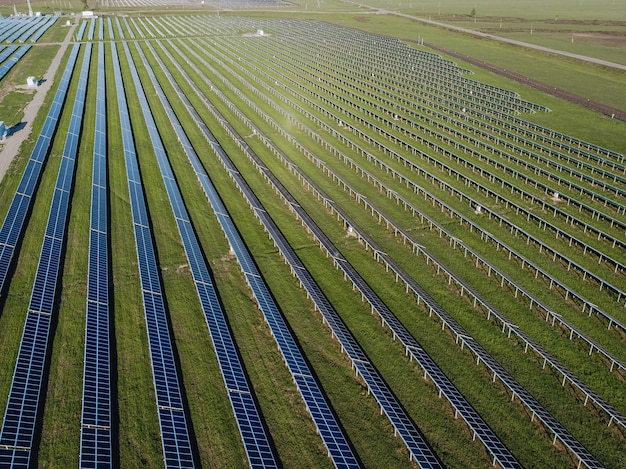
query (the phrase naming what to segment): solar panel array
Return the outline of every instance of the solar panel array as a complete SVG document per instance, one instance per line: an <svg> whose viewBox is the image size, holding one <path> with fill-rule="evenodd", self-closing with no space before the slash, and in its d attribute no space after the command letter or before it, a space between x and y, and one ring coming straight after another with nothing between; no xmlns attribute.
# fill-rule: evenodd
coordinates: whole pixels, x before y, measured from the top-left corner
<svg viewBox="0 0 626 469"><path fill-rule="evenodd" d="M570 449L581 458L581 462L592 466L598 463L593 458L589 458L588 452L576 442L572 442L566 432L561 434L562 428L555 433L560 433L567 445L571 444ZM325 171L328 171L332 176L341 186L345 188L347 187L346 183L342 180L326 166L323 166ZM368 173L359 168L357 171L366 176L369 180L374 178ZM331 148L333 147L324 142L324 148L332 150L332 153L336 153L336 150ZM289 137L294 142L289 132L285 132L281 130L281 134ZM364 203L367 204L368 210L371 206L371 203L363 199ZM350 189L353 194L359 199L359 194L351 189ZM356 169L359 167L352 162L349 164ZM547 422L547 426L550 428L553 422ZM383 218L387 223L389 228L389 222L387 219ZM378 211L377 214L380 220L381 215ZM379 187L379 182L376 182L376 186ZM310 135L314 134L311 132L306 132ZM274 129L278 127L273 124ZM324 164L322 163L317 165L320 166ZM294 121L293 117L289 117ZM354 148L354 144L350 145ZM373 209L371 214L374 214ZM394 230L397 229L394 225ZM515 390L513 395L516 395ZM613 422L613 417L611 419Z"/></svg>
<svg viewBox="0 0 626 469"><path fill-rule="evenodd" d="M446 322L459 338L461 344L468 346L483 362L489 366L495 376L500 377L505 384L512 390L514 396L518 396L533 412L533 417L537 416L554 434L556 438L560 439L579 459L581 463L588 467L598 467L598 461L577 441L572 436L552 415L545 411L536 400L517 383L512 378L505 369L492 359L482 347L472 339L470 335L459 326L440 306L433 303L432 298L423 295L419 297L429 305L430 309L436 311L438 316L446 318ZM284 130L267 115L252 103L247 102L266 118L265 119L272 122L272 127L278 130L284 135L289 137L291 142L301 146L290 133ZM325 169L343 188L349 188L354 194L358 193L337 174L327 167ZM353 285L360 290L367 299L365 288L356 281ZM360 173L367 173L362 169L360 169L356 163L352 162L351 166L358 168ZM328 248L329 255L336 256L336 251ZM383 187L382 183L376 182L377 187ZM368 174L368 180L376 179ZM368 202L368 207L373 207L372 203ZM619 414L615 419L620 422ZM290 202L294 210L298 209ZM326 144L327 149L333 147ZM333 154L338 152L333 149ZM586 396L590 395L585 390ZM292 121L298 121L292 117ZM298 274L298 270L292 269ZM612 422L614 418L612 414L611 418ZM344 160L348 157L342 156ZM253 126L253 130L257 131Z"/></svg>
<svg viewBox="0 0 626 469"><path fill-rule="evenodd" d="M3 63L0 67L0 79L4 78L4 77L17 62L30 50L31 45L24 45L19 48L19 50Z"/></svg>
<svg viewBox="0 0 626 469"><path fill-rule="evenodd" d="M45 17L41 16L42 19L34 24L29 28L25 31L17 38L18 42L22 43L30 38L31 42L35 42L48 29L57 21L57 17L53 16Z"/></svg>
<svg viewBox="0 0 626 469"><path fill-rule="evenodd" d="M239 135L231 129L229 133L233 132L235 138L244 152L253 162L256 168L260 171L296 214L298 218L317 239L329 255L333 257L336 265L340 267L372 306L386 324L392 329L394 336L400 337L410 356L416 359L420 365L431 378L438 388L454 407L456 412L460 414L492 455L494 459L501 467L521 467L519 463L493 431L448 378L416 340L400 322L371 288L339 251L308 214L298 203L289 192L249 146L245 144ZM282 254L288 259L294 273L298 277L306 275L304 266L297 258L296 254L288 246ZM258 127L248 120L243 121L266 143L270 141ZM280 153L282 160L297 171L297 166L279 148L274 148L273 153ZM217 93L222 100L232 105L228 98L221 93ZM324 198L329 198L318 189L316 194ZM317 297L310 291L312 298ZM311 180L308 184L315 184ZM378 252L380 250L370 246ZM309 279L306 283L312 283ZM357 229L353 223L353 228Z"/></svg>
<svg viewBox="0 0 626 469"><path fill-rule="evenodd" d="M104 54L104 46L100 42L98 50L96 105L93 154L90 227L87 287L83 390L81 425L80 468L95 468L113 467L112 441L111 374L109 282L108 208L106 94Z"/></svg>
<svg viewBox="0 0 626 469"><path fill-rule="evenodd" d="M18 245L23 232L25 218L28 211L40 177L42 168L46 161L51 141L57 126L59 116L64 103L67 91L74 69L80 45L74 44L52 104L23 174L0 231L0 294L2 293L6 279L17 244Z"/></svg>
<svg viewBox="0 0 626 469"><path fill-rule="evenodd" d="M32 292L28 308L23 335L21 341L0 437L0 465L16 467L28 467L30 457L33 449L35 429L39 417L39 406L41 387L43 383L48 346L51 342L49 334L53 319L58 277L66 228L66 223L70 198L86 93L92 46L88 44L85 51L71 118L60 165Z"/></svg>
<svg viewBox="0 0 626 469"><path fill-rule="evenodd" d="M235 255L241 267L247 282L272 332L287 366L325 445L329 455L337 467L361 467L352 450L319 386L270 292L249 251L227 211L200 161L192 154L188 154L190 161ZM225 155L225 152L198 115L194 114L195 122L199 125L214 151ZM191 111L190 103L186 101L187 108Z"/></svg>
<svg viewBox="0 0 626 469"><path fill-rule="evenodd" d="M150 112L144 115L170 203L193 277L197 292L212 339L222 375L245 448L250 467L278 467L277 463L249 384L233 338L229 331L225 315L218 298L218 294L213 284L209 268L203 256L199 241L194 230L152 115ZM199 159L161 87L141 48L136 44L143 64L184 149L190 159ZM135 80L135 86L144 110L149 108L147 101L139 82ZM171 74L155 54L168 79L172 80ZM153 52L151 44L147 43Z"/></svg>
<svg viewBox="0 0 626 469"><path fill-rule="evenodd" d="M112 54L125 159L140 277L150 352L156 401L161 432L161 441L166 467L194 467L194 461L185 413L185 407L181 393L181 386L175 361L162 291L158 271L159 270L154 250L150 225L133 138L132 131L116 45L112 43ZM126 43L123 43L131 72L136 75L135 66ZM142 108L144 113L150 113L149 109Z"/></svg>
<svg viewBox="0 0 626 469"><path fill-rule="evenodd" d="M420 217L422 221L427 220L432 230L436 229L451 240L454 246L463 249L466 256L470 256L493 273L501 277L503 282L512 286L516 292L528 298L531 307L539 310L546 318L567 328L571 335L579 338L590 347L590 352L594 350L606 357L609 368L626 369L623 363L567 320L555 313L541 301L504 274L487 260L451 234L414 204L402 197L394 190L363 169L352 159L328 143L317 134L299 122L298 125L310 135L320 141L337 156L361 173L366 174L369 181L374 183L379 189L386 191L388 196L393 198L409 212ZM510 253L512 257L519 258L522 265L531 268L549 280L551 287L562 288L566 295L578 300L588 307L589 311L605 316L610 326L621 327L621 323L605 313L595 305L590 304L586 299L570 289L559 280L494 237L464 215L403 175L391 166L375 156L356 143L346 138L332 126L294 103L290 103L328 132L350 146L369 161L375 163L415 192L458 218L473 231L480 233L483 239L493 241L498 248ZM488 207L481 208L485 214L499 222L503 226L510 227L516 235L522 235L537 245L555 260L561 260L567 263L568 267L582 271L586 278L596 280L597 276L557 252ZM469 200L470 206L477 207L477 202L442 179L381 143L376 144L387 154L392 156L417 173L423 174L462 200ZM480 190L493 195L497 200L501 200L518 212L527 215L528 220L540 220L539 225L545 228L552 225L530 211L480 185ZM594 249L568 235L554 226L557 238L569 240L570 244L577 243L583 245L586 252L594 254ZM346 122L343 126L349 128L355 133L370 141L374 141L365 132ZM584 387L580 387L586 396L592 397L603 409L610 409L600 399L596 399ZM601 289L620 292L602 279L598 279ZM326 112L319 106L291 89L294 94L314 107ZM456 175L460 180L465 180L465 176L443 164L447 172ZM259 82L258 75L264 73L257 68L257 74L248 73L252 79ZM266 86L268 92L286 99L274 89ZM609 414L619 422L623 419L610 410ZM371 210L376 211L379 217L385 217L372 205ZM338 116L328 113L335 120L340 119ZM338 100L327 101L335 106ZM420 151L428 159L434 159L425 153ZM402 234L402 230L396 228L396 234ZM313 81L309 81L313 88L317 86ZM508 329L517 335L517 329ZM577 379L571 382L578 387ZM329 173L334 174L332 169L326 168ZM618 292L618 302L623 295ZM456 279L457 275L451 275L451 280ZM422 251L415 242L416 250ZM606 260L607 256L601 254L600 257ZM613 240L614 244L620 244L618 240ZM480 297L474 297L475 300L481 301ZM489 314L494 313L488 306ZM350 112L342 110L342 115ZM334 175L339 181L341 176ZM445 272L449 270L441 266ZM363 200L366 205L370 202ZM419 151L413 148L414 153ZM264 94L263 99L268 100ZM404 240L410 242L410 238Z"/></svg>
<svg viewBox="0 0 626 469"><path fill-rule="evenodd" d="M342 321L306 268L263 207L225 152L220 151L220 159L273 240L303 286L337 339L352 361L352 366L364 379L370 391L374 396L409 450L411 459L415 459L421 467L438 467L440 462L420 432L411 420L380 375ZM253 153L240 136L215 108L203 96L197 86L192 85L198 94L198 96L217 118L228 133L249 156ZM516 461L502 444L499 449L502 461ZM191 106L186 97L180 96L187 107ZM198 67L192 66L198 74L202 74ZM213 74L217 72L204 62ZM210 81L205 75L203 79L211 85ZM204 130L206 138L213 138ZM226 99L220 92L216 92L221 98ZM191 77L184 75L189 83ZM200 119L196 116L196 122L200 124ZM265 176L273 177L266 171ZM184 73L178 65L179 71ZM490 435L496 440L495 435Z"/></svg>
<svg viewBox="0 0 626 469"><path fill-rule="evenodd" d="M367 110L367 114L373 119L366 120L345 108L341 103L348 104L357 108L364 109L357 103L368 101L354 94L352 100L348 100L331 91L331 83L324 80L324 87L316 82L323 79L311 80L299 75L300 80L308 85L303 85L279 72L274 72L280 74L283 79L305 91L317 99L324 99L325 103L341 111L341 115L348 115L391 140L399 144L432 163L438 168L442 168L448 173L453 175L499 201L505 202L507 206L515 209L517 213L527 216L528 220L538 220L539 227L544 229L553 226L544 219L503 196L485 187L480 183L473 180L427 153L398 138L374 123L374 120L386 122L393 128L398 127L397 123L373 114ZM605 318L609 324L609 328L614 327L622 328L621 323L575 291L568 287L564 283L509 247L504 244L443 202L432 196L426 191L385 163L368 152L359 145L342 135L341 131L323 121L293 102L281 97L294 107L298 109L343 142L358 150L358 154L376 163L412 188L416 192L425 196L450 213L455 215L470 227L470 231L480 232L483 239L496 243L496 247L510 253L520 264L522 268L530 268L549 281L551 289L555 288L562 291L566 299L574 299L581 308ZM513 224L504 217L499 216L492 210L485 208L484 212L506 226L511 226L516 234L522 234L539 246L539 251L549 255L554 260L565 261L571 270L581 272L584 279L594 279L602 290L609 291L616 294L618 301L624 297L623 293L608 282L595 275L529 235L523 230ZM408 158L393 150L386 144L380 142L356 126L346 122L344 126L367 141L374 144L386 154L390 155L397 159L417 173L423 174L438 185L445 188L464 201L468 200L472 207L478 206L474 200L441 179L435 173L430 172L421 165L417 165ZM590 346L591 351L596 350L605 356L611 369L620 363L614 357L607 353L593 341L589 339L548 308L544 307L523 289L520 289L508 276L502 276L503 282L514 287L516 294L521 293L529 298L531 308L535 307L547 317L567 327L571 333L579 337ZM592 228L586 223L580 222L573 216L537 197L529 195L524 189L515 188L510 182L506 182L498 176L488 174L488 178L502 183L507 189L511 186L513 191L517 191L546 210L553 210L555 214L563 213L567 220L584 228L584 230L594 234L619 246L622 242ZM394 198L413 214L421 212L416 207L400 197L395 190L388 190L374 177L368 174L368 180L375 181L375 185L382 189L387 190L387 195ZM340 116L333 114L318 104L286 86L282 85L290 92L316 109L331 117L335 121L342 120ZM450 151L445 150L445 155L486 176L483 170L471 161ZM562 230L557 230L556 234L557 238L563 238L569 241L570 245L574 242L583 247L585 252L596 254L596 250L584 243L571 236L566 235ZM258 74L268 74L258 67L253 67L256 74L250 74L253 80L260 82ZM604 254L597 254L600 262L608 262L612 266L617 264ZM490 272L497 271L480 256L475 256L481 265L488 266ZM332 99L322 98L314 89L322 90L332 95ZM319 141L323 141L319 135L309 129L301 126L308 133ZM334 154L343 158L344 162L352 161L333 148ZM368 93L368 97L380 99L377 91ZM335 89L343 89L355 86L347 83ZM274 87L270 87L268 92L279 95ZM382 107L372 102L371 106L380 111ZM262 99L267 99L265 95L253 90ZM430 148L442 148L437 145L428 143ZM456 238L452 238L455 245L462 244ZM419 125L411 121L411 126ZM350 165L356 168L355 163L351 162ZM365 175L361 168L357 170ZM423 137L415 137L422 141ZM328 143L323 144L329 148ZM428 217L419 216L423 219Z"/></svg>
<svg viewBox="0 0 626 469"><path fill-rule="evenodd" d="M18 17L3 22L3 28L0 32L0 42L12 42L35 23L35 17Z"/></svg>
<svg viewBox="0 0 626 469"><path fill-rule="evenodd" d="M80 22L80 25L77 33L76 34L76 40L78 41L82 41L84 33L88 23L86 20L84 20Z"/></svg>
<svg viewBox="0 0 626 469"><path fill-rule="evenodd" d="M342 169L352 171L406 211L411 222L436 232L478 270L507 287L521 305L542 314L545 321L564 330L594 360L622 375L626 362L611 353L611 329L626 330L620 313L611 315L585 297L579 287L524 255L533 249L601 291L587 298L616 297L620 307L626 298L622 252L607 255L604 248L626 249L621 231L626 205L615 201L625 193L620 186L626 179L610 172L626 170L626 157L509 115L540 109L514 93L465 80L451 79L440 91L426 74L421 96L413 88L374 88L392 82L395 75L411 65L400 58L404 46L384 38L382 49L389 51L388 70L378 73L380 53L360 46L368 42L357 32L346 39L346 47L364 54L347 59L375 70L371 77L340 69L348 63L331 27L295 34L302 26L274 20L264 23L249 18L222 22L207 16L116 19L118 38L134 37L132 25L139 38L215 33L214 41L196 41L193 47L184 45L193 58L169 41L169 48L201 76L199 52L205 52L224 75L209 65L205 69L222 81L217 87L205 78L204 83L212 89L205 96L161 41L141 41L134 46L220 223L335 466L358 467L359 463L290 333L234 222L231 220L183 128L196 123L350 358L414 459L425 468L441 464L177 83L178 76L198 92L201 100L492 455L494 466L519 467L517 460L411 335L245 142L232 126L245 125L441 323L441 328L463 350L473 353L476 364L484 363L498 390L527 407L515 411L543 423L542 432L563 452L563 446L576 456L560 456L580 466L602 467L595 456L567 430L574 420L568 416L565 427L274 143L283 138L341 188L329 190L351 198L435 268L452 292L467 296L468 309L484 313L487 328L493 325L512 338L511 346L536 352L531 361L551 370L539 379L561 380L564 396L596 405L579 416L626 428L626 418L608 402L616 395L597 385L598 393L562 364L463 278L419 242L394 216L357 191ZM99 45L85 336L83 411L81 419L81 467L112 467L105 49ZM0 466L28 467L33 465L31 451L38 449L38 441L26 447L30 428L35 434L41 426L41 382L54 328L57 273L61 259L74 162L63 156L16 365L6 418L0 434ZM116 46L111 48L165 466L193 467L194 459ZM123 46L250 467L275 467L278 464L127 44ZM0 231L0 296L8 286L7 272L11 270L81 47L75 44L53 104ZM607 320L609 332L586 336L584 325L580 328L533 293L514 275L455 235L455 226L494 246L516 264L556 291L574 308ZM36 40L54 21L7 26L0 19L0 35ZM281 31L289 40L267 38L246 42L251 25L287 26ZM209 103L214 90L227 87L247 106L240 108L219 91L214 94L230 109L228 121ZM85 102L75 103L63 153L76 151L81 125L76 110ZM0 79L9 62L29 50L0 46ZM540 195L555 181L569 192L553 203ZM171 106L157 80L165 75L181 101ZM497 224L524 243L506 243L487 229ZM151 45L157 43L180 72L175 79ZM474 96L464 101L434 97L449 90L462 94L471 87ZM89 66L85 51L77 95L84 94ZM179 121L172 107L182 102L193 118ZM278 114L313 143L300 143L293 128L281 127ZM149 48L160 67L157 79L143 51ZM90 21L91 39L97 22L99 39L104 37L104 19ZM458 68L433 58L433 66L458 74ZM507 208L506 216L482 201L486 197ZM416 183L410 172L436 187L429 191ZM114 40L114 23L107 17L109 39ZM255 119L277 133L263 134ZM463 208L482 209L479 216L467 215ZM568 257L566 243L582 252ZM478 195L447 181L457 179ZM82 21L78 36L83 37L88 22ZM413 203L411 192L428 203ZM516 181L509 181L497 173L502 171ZM409 71L406 82L416 81Z"/></svg>

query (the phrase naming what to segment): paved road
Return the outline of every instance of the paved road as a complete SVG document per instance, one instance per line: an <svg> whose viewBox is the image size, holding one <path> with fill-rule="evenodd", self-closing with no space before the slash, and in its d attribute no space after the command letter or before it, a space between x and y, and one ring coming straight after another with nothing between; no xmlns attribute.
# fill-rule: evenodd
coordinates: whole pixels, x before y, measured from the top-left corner
<svg viewBox="0 0 626 469"><path fill-rule="evenodd" d="M77 24L73 24L68 30L65 40L60 44L60 48L43 77L43 81L41 85L37 87L33 98L24 109L24 116L22 120L26 125L14 134L7 138L0 150L0 182L9 168L15 156L17 155L22 142L28 138L32 130L32 123L40 108L41 107L48 92L52 87L55 76L65 52L70 44Z"/></svg>

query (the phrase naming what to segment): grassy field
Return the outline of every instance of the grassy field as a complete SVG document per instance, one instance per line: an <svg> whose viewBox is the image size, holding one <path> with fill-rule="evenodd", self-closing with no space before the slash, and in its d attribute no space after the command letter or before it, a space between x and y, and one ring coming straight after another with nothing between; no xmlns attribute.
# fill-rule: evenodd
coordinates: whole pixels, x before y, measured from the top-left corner
<svg viewBox="0 0 626 469"><path fill-rule="evenodd" d="M344 227L261 143L184 59L181 65L364 277L526 467L572 467L577 462L536 423L525 409L486 369L424 310ZM140 74L171 163L225 309L230 326L275 447L284 467L331 467L328 457L248 288L143 67ZM608 371L598 359L520 305L519 300L442 241L441 237L380 192L369 180L343 163L268 101L270 87L286 93L279 68L295 82L303 83L304 71L282 65L291 55L284 49L272 52L234 35L211 43L187 39L185 43L277 121L360 193L377 202L383 211L457 272L616 407L626 414L623 376ZM259 267L357 453L366 467L413 467L402 444L320 318L191 119L161 71L154 70ZM121 63L168 312L199 462L205 467L243 467L247 462L160 174L131 82L126 56L121 53ZM490 467L490 458L431 383L380 323L265 181L220 127L209 111L200 105L198 111L216 135L374 364L448 467ZM623 433L599 412L583 405L581 396L536 358L484 317L422 257L417 257L345 190L281 136L235 92L219 84L224 94L390 254L492 354L608 467L621 467L626 461ZM112 64L107 43L107 104L113 303L114 434L121 467L159 466L162 456L130 212ZM79 447L89 202L96 89L90 84L73 193L52 349L38 453L38 467L76 465ZM5 406L50 201L76 87L75 76L39 189L9 287L0 298L0 409ZM319 19L412 41L418 36L505 66L517 67L533 76L567 82L544 71L548 62L565 75L586 68L574 63L419 25L398 17L360 13L328 15ZM523 98L549 106L552 112L523 117L624 153L623 124L476 68L474 79L521 92ZM559 295L538 285L532 274L521 270L433 205L420 208L557 310L568 317L624 361L623 336L607 329L597 318L581 314ZM626 314L593 285L557 266L502 228L474 214L474 219L622 319ZM603 99L615 102L624 78L600 68L581 72L569 87L591 93L594 78L615 85L595 92ZM0 215L4 216L34 141L31 137L0 185ZM25 70L16 68L3 84L4 99L17 121L26 99L17 99L10 83L18 83ZM375 164L361 159L359 165L409 199L413 193ZM423 2L424 11L441 8L448 15L459 15L471 2ZM36 46L27 56L33 70L45 70L45 58L53 46ZM351 147L320 129L303 114L286 107L329 142L349 153ZM260 98L238 76L256 75L267 87ZM409 176L452 205L454 198L426 179ZM478 14L497 16L496 2L473 2ZM343 128L342 133L381 158L386 154ZM198 104L189 83L170 67L187 97ZM574 249L562 249L603 274L607 272ZM589 2L582 0L575 19L580 21ZM44 39L63 37L57 24ZM264 76L250 64L262 56ZM40 129L51 95L34 125ZM612 281L625 288L624 274L618 273ZM507 216L523 225L525 220L500 208ZM547 240L552 236L529 226L533 233ZM329 9L354 8L328 1ZM329 118L311 106L309 110L322 120ZM217 83L215 71L200 67ZM400 163L389 161L399 171L404 171ZM625 263L625 254L611 252ZM141 62L131 43L135 63ZM386 142L394 150L403 151L398 145ZM564 8L557 2L552 13Z"/></svg>

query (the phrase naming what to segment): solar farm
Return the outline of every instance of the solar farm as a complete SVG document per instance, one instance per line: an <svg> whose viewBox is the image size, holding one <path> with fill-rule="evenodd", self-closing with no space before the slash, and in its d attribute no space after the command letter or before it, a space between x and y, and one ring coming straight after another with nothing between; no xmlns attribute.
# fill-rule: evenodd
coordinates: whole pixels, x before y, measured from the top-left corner
<svg viewBox="0 0 626 469"><path fill-rule="evenodd" d="M40 42L60 44L61 63L31 132L0 184L0 401L0 467L396 467L582 467L626 467L626 157L623 150L545 126L551 108L510 88L474 79L471 69L423 47L386 36L311 19L192 12L183 14L109 14L71 22L54 16L0 18L0 85L15 73L15 65L45 50L39 61L53 58ZM102 8L160 8L173 2L104 0ZM267 1L262 8L285 7L283 1Z"/></svg>

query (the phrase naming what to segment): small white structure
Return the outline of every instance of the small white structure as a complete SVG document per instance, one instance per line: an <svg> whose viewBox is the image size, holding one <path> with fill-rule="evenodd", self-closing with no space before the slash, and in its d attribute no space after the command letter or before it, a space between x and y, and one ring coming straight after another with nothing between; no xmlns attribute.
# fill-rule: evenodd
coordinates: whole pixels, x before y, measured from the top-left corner
<svg viewBox="0 0 626 469"><path fill-rule="evenodd" d="M85 18L95 18L94 11L83 11L82 13L82 17Z"/></svg>
<svg viewBox="0 0 626 469"><path fill-rule="evenodd" d="M27 77L27 87L31 88L35 88L38 86L39 82L34 76L31 76Z"/></svg>
<svg viewBox="0 0 626 469"><path fill-rule="evenodd" d="M264 35L264 31L262 29L258 29L256 34L258 35L256 36L262 36Z"/></svg>

